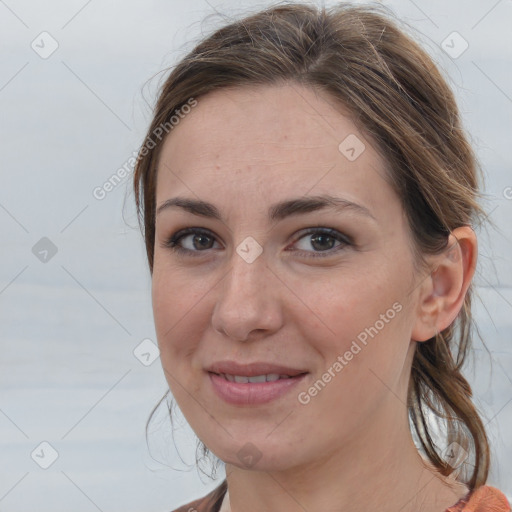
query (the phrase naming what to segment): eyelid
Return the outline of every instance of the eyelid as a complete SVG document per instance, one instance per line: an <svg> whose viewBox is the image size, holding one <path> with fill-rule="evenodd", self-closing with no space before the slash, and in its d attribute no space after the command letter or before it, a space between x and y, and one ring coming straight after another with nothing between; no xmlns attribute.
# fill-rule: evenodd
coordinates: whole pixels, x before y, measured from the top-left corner
<svg viewBox="0 0 512 512"><path fill-rule="evenodd" d="M175 252L179 254L188 254L194 256L199 256L203 252L207 251L194 251L180 247L179 242L184 238L189 235L196 234L201 234L216 240L216 236L208 229L197 227L189 227L177 231L170 236L162 243L162 247L170 249Z"/></svg>
<svg viewBox="0 0 512 512"><path fill-rule="evenodd" d="M327 258L335 255L345 248L354 246L352 238L336 229L320 226L307 228L299 232L294 239L291 245L293 245L303 238L313 234L326 235L341 243L339 245L325 251L306 251L299 249L292 249L291 252L296 252L300 254L305 254L307 258Z"/></svg>
<svg viewBox="0 0 512 512"><path fill-rule="evenodd" d="M322 226L314 226L301 230L295 235L293 243L295 243L302 238L308 235L313 234L320 234L327 235L333 238L339 239L339 241L344 243L348 245L353 245L353 239L348 235L336 229Z"/></svg>

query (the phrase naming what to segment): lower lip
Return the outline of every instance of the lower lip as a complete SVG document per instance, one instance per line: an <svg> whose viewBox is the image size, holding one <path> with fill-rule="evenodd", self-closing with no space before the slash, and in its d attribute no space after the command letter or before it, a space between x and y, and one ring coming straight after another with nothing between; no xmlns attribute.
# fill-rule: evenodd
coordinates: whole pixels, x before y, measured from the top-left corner
<svg viewBox="0 0 512 512"><path fill-rule="evenodd" d="M303 374L299 376L286 379L281 379L271 382L249 383L240 383L228 381L223 377L213 373L209 372L210 380L214 389L218 396L228 403L235 405L251 405L267 403L284 395L301 382L307 374Z"/></svg>

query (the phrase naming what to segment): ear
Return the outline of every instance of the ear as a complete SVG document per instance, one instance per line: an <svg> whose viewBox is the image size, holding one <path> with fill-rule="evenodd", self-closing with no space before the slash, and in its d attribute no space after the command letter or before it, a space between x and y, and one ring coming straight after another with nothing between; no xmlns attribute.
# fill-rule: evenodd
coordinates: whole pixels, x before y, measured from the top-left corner
<svg viewBox="0 0 512 512"><path fill-rule="evenodd" d="M424 279L419 288L417 307L417 316L411 334L411 339L419 342L428 340L449 326L456 318L461 308L475 271L477 258L478 247L476 235L470 226L463 226L453 230L450 235L447 247L441 254L430 257L431 266L434 270Z"/></svg>

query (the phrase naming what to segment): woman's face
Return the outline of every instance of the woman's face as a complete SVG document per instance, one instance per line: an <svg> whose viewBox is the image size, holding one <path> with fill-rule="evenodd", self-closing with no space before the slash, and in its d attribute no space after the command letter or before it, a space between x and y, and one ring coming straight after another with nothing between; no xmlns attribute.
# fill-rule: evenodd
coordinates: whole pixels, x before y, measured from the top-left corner
<svg viewBox="0 0 512 512"><path fill-rule="evenodd" d="M158 169L156 233L152 287L155 324L165 377L181 410L198 437L221 459L236 466L279 470L329 456L387 424L402 423L413 345L410 340L416 313L417 291L408 226L399 199L385 179L385 162L329 97L298 85L225 89L198 99L198 105L174 127L163 147ZM270 374L303 376L256 383L231 382L213 373L229 373L240 376ZM307 200L336 197L339 206L307 206ZM211 204L193 208L169 204L176 198ZM167 241L183 229L197 230L178 239L174 250ZM216 363L238 363L242 368L217 368ZM282 368L247 367L255 362Z"/></svg>

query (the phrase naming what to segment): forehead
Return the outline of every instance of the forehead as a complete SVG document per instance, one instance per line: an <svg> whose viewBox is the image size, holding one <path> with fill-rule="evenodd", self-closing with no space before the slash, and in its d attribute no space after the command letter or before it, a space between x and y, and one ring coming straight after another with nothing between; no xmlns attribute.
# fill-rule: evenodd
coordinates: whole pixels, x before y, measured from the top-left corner
<svg viewBox="0 0 512 512"><path fill-rule="evenodd" d="M290 196L339 192L349 199L357 199L368 207L379 207L396 198L386 179L385 161L359 131L349 115L327 94L296 84L257 86L222 89L199 98L197 106L177 124L164 141L158 168L157 205L171 196L188 194L212 201L233 191L231 199L246 207L255 201L278 200Z"/></svg>

